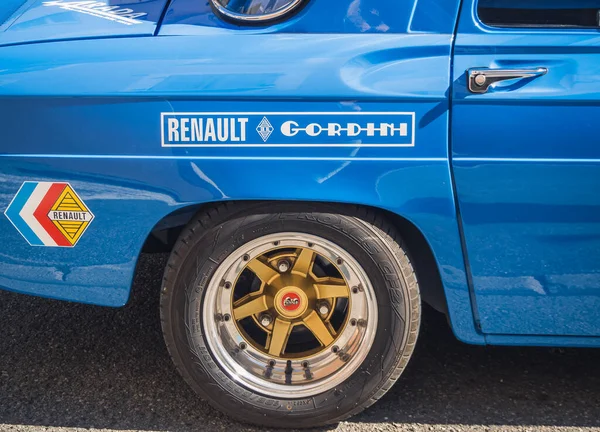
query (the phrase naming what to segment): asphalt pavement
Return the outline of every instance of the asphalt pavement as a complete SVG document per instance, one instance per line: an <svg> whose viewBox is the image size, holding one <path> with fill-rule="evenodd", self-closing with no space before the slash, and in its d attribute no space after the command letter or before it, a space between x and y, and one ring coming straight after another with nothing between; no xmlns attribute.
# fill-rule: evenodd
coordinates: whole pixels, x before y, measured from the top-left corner
<svg viewBox="0 0 600 432"><path fill-rule="evenodd" d="M133 431L256 431L260 429L234 423L195 396L178 375L171 363L163 343L158 314L158 292L166 257L162 255L146 255L140 262L132 297L126 308L113 309L48 300L0 291L0 431L32 432L37 431L60 432L86 430ZM600 350L490 347L469 346L456 341L449 329L444 316L426 309L423 331L415 354L402 378L383 399L362 414L329 430L346 431L600 431Z"/></svg>

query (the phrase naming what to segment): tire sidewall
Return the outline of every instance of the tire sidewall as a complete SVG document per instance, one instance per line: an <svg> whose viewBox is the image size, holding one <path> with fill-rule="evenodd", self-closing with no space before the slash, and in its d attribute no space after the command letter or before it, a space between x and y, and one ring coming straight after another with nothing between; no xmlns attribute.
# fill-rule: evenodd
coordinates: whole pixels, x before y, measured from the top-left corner
<svg viewBox="0 0 600 432"><path fill-rule="evenodd" d="M178 251L175 262L168 265L163 292L163 320L168 347L180 371L186 380L197 392L206 397L218 408L239 419L249 422L271 423L280 427L282 415L291 420L290 427L309 426L344 418L358 411L378 393L394 371L404 355L411 322L411 295L407 286L407 275L397 257L375 227L351 216L328 213L311 212L259 214L233 218L202 231L184 233L178 243L181 247ZM251 391L239 384L217 364L205 339L201 313L206 291L213 275L223 260L246 243L260 237L281 232L296 232L312 234L333 242L353 256L360 263L370 280L377 298L378 326L370 352L354 374L341 384L323 393L307 398L278 399Z"/></svg>

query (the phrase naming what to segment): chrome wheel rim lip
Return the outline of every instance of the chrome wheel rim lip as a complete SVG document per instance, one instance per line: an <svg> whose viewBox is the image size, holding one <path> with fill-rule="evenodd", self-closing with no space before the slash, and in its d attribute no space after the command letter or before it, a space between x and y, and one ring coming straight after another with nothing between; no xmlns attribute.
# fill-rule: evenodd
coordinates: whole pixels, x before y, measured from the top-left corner
<svg viewBox="0 0 600 432"><path fill-rule="evenodd" d="M346 251L332 242L317 236L294 232L288 232L263 236L244 245L228 256L218 267L208 285L202 311L202 320L206 342L219 366L234 380L248 389L270 396L291 399L314 396L336 387L350 377L360 366L371 349L377 328L377 301L371 282L358 262ZM347 320L356 319L361 325L346 324L334 343L338 350L327 349L301 359L278 359L260 351L245 342L234 321L216 320L217 316L231 315L231 293L223 285L223 280L236 280L248 261L244 256L251 260L269 250L283 247L307 247L335 262L340 257L343 263L337 266L350 287L361 286L361 290L350 295ZM307 376L303 364L307 360L310 372ZM287 385L285 369L291 367L293 372L287 375ZM242 343L246 345L245 349L239 348ZM272 246L277 241L278 247Z"/></svg>

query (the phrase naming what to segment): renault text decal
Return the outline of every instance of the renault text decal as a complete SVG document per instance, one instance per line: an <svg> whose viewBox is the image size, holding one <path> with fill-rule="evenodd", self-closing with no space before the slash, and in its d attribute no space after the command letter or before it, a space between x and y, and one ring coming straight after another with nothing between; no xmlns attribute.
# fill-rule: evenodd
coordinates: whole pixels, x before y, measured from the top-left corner
<svg viewBox="0 0 600 432"><path fill-rule="evenodd" d="M413 147L415 143L415 112L359 112L341 113L337 112L249 113L223 113L196 112L192 113L161 113L162 147L213 147L217 146L274 147L290 147L315 146L346 147L368 146L375 147Z"/></svg>
<svg viewBox="0 0 600 432"><path fill-rule="evenodd" d="M136 12L130 8L122 8L118 6L111 6L106 1L74 1L52 0L43 2L43 6L55 6L65 10L77 12L120 23L126 25L141 24L144 22L137 19L148 15L144 12Z"/></svg>

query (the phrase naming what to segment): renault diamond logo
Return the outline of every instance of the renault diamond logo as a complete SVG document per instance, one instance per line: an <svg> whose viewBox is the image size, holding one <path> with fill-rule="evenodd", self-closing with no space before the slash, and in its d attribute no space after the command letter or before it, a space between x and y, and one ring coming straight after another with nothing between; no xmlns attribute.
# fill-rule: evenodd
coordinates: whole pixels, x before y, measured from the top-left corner
<svg viewBox="0 0 600 432"><path fill-rule="evenodd" d="M274 129L273 127L269 121L266 117L263 117L263 118L259 124L256 129L259 134L263 140L265 143L271 135Z"/></svg>

